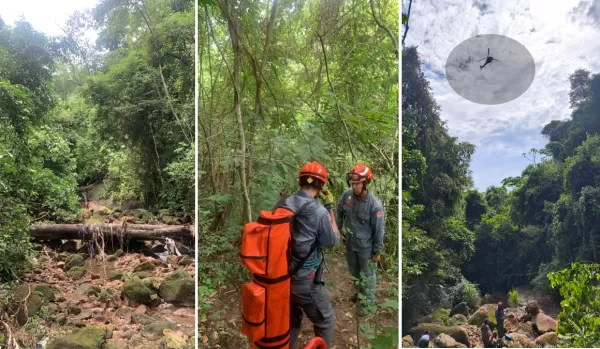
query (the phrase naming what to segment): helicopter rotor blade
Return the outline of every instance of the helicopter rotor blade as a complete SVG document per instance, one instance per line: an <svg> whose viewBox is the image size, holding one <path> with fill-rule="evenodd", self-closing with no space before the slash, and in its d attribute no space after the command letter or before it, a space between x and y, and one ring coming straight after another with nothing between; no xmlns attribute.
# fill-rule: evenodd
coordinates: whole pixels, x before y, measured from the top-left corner
<svg viewBox="0 0 600 349"><path fill-rule="evenodd" d="M490 53L490 48L488 48L488 57Z"/></svg>
<svg viewBox="0 0 600 349"><path fill-rule="evenodd" d="M479 62L485 60L487 58L483 58L483 59L476 61Z"/></svg>

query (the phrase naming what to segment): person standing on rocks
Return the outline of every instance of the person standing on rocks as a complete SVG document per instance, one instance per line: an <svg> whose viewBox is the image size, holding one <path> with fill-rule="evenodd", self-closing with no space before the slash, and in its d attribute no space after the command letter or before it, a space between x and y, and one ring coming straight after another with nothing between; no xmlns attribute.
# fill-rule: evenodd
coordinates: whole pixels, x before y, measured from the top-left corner
<svg viewBox="0 0 600 349"><path fill-rule="evenodd" d="M337 212L337 226L341 229L344 223L346 232L351 236L344 236L347 248L347 261L350 272L353 277L359 280L359 292L365 296L369 305L375 305L376 273L377 264L380 260L380 251L383 247L384 231L384 218L383 207L380 201L368 190L368 186L373 177L372 171L366 165L359 163L351 169L347 176L346 180L352 188L344 192L339 202ZM365 307L360 306L359 316L366 316L367 312ZM353 303L359 299L357 292L350 298Z"/></svg>
<svg viewBox="0 0 600 349"><path fill-rule="evenodd" d="M504 321L505 315L504 310L504 306L502 302L498 302L498 304L496 312L496 320L498 331L498 340L501 344L502 343L504 336Z"/></svg>

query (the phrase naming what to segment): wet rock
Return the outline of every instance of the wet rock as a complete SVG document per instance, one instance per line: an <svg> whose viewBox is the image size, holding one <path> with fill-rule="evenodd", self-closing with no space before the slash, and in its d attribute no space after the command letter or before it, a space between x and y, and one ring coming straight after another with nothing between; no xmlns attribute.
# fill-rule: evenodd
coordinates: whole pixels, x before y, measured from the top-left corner
<svg viewBox="0 0 600 349"><path fill-rule="evenodd" d="M178 269L163 281L159 288L158 295L165 301L176 305L191 306L195 306L195 282L184 269Z"/></svg>
<svg viewBox="0 0 600 349"><path fill-rule="evenodd" d="M103 328L95 326L90 326L77 331L77 332L51 341L46 349L101 349L106 341L105 336L105 331Z"/></svg>

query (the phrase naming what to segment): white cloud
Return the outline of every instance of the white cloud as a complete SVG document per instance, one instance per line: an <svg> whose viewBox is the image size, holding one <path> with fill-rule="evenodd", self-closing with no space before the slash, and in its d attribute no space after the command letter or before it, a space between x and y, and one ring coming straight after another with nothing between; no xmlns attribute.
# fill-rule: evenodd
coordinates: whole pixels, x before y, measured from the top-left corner
<svg viewBox="0 0 600 349"><path fill-rule="evenodd" d="M477 0L413 0L410 18L410 29L406 39L406 46L417 45L424 66L424 70L437 101L442 107L441 118L447 120L450 133L463 141L469 141L477 146L476 155L471 165L476 184L481 190L491 184L499 185L505 173L519 174L524 167L521 161L506 162L512 168L497 172L493 177L476 175L488 164L529 151L533 147L541 147L546 143L540 134L543 125L555 119L564 119L570 116L568 92L570 88L568 77L578 68L588 69L594 73L600 72L600 23L600 5L593 6L592 1L493 0L489 1ZM436 77L436 72L445 72L446 60L453 49L464 40L480 34L501 34L516 40L528 49L536 62L536 75L530 88L516 100L500 105L482 105L473 103L457 95L444 78Z"/></svg>
<svg viewBox="0 0 600 349"><path fill-rule="evenodd" d="M35 29L49 35L62 35L63 33L58 25L63 26L71 14L78 10L83 10L87 8L93 8L100 0L62 0L58 1L40 0L19 0L15 1L3 0L0 9L0 16L7 24L11 25L23 16Z"/></svg>

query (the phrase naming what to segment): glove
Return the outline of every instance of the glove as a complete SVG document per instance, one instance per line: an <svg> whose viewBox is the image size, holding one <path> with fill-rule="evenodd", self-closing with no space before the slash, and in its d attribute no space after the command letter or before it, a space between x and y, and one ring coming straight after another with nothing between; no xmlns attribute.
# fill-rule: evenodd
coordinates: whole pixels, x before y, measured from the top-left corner
<svg viewBox="0 0 600 349"><path fill-rule="evenodd" d="M332 209L334 203L334 199L333 195L330 191L326 190L322 190L319 194L319 196L323 202L326 209L328 210Z"/></svg>

